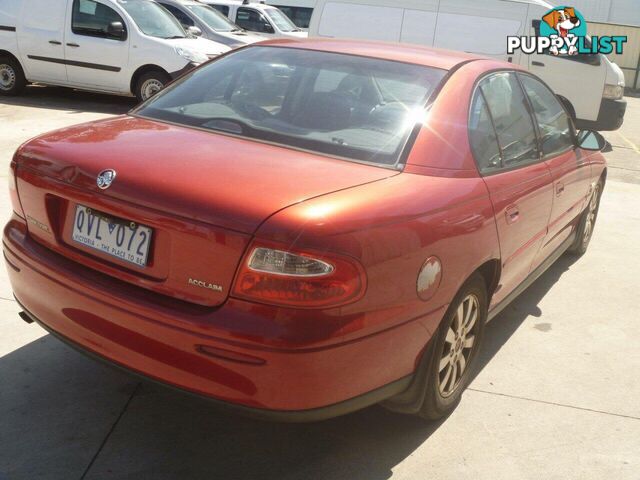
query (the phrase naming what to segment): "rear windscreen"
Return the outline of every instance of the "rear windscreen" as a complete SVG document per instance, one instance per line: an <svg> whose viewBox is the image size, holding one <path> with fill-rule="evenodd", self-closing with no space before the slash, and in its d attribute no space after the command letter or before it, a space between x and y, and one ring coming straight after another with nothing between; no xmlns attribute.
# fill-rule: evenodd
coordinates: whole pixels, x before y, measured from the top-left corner
<svg viewBox="0 0 640 480"><path fill-rule="evenodd" d="M351 159L394 166L417 121L423 118L427 100L446 74L444 70L410 64L349 55L281 47L250 47L228 55L195 71L142 106L136 113L140 116L283 145Z"/></svg>

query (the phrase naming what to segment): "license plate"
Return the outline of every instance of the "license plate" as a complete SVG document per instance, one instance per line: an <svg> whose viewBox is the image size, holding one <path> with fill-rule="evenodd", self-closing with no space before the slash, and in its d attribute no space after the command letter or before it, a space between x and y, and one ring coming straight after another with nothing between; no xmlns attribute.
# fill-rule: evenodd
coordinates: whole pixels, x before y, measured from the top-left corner
<svg viewBox="0 0 640 480"><path fill-rule="evenodd" d="M77 205L75 215L72 238L76 242L109 255L142 267L146 266L152 234L151 228L129 221L110 216L81 205Z"/></svg>

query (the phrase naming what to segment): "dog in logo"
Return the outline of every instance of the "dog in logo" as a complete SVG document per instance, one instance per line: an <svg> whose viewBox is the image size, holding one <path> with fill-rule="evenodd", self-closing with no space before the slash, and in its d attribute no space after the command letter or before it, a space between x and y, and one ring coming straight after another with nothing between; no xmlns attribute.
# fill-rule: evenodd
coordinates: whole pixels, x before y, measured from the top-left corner
<svg viewBox="0 0 640 480"><path fill-rule="evenodd" d="M581 25L580 19L576 16L575 9L570 7L565 7L565 8L553 10L543 17L543 21L547 23L553 29L558 32L558 35L551 35L550 38L559 38L563 39L568 38L575 38L574 34L570 33L572 29L573 29ZM556 46L551 46L549 50L553 55L564 54L575 55L578 53L576 45L574 45L569 47L568 53L566 48L557 49L559 48Z"/></svg>

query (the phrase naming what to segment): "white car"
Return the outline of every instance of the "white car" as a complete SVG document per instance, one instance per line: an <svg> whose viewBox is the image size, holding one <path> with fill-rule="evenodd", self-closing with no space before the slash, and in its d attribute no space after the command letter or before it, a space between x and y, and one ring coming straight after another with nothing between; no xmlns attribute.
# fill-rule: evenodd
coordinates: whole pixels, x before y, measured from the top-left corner
<svg viewBox="0 0 640 480"><path fill-rule="evenodd" d="M313 13L309 29L309 36L354 38L418 44L462 51L489 56L520 65L544 80L560 98L580 129L603 130L615 130L622 125L627 103L623 98L625 81L623 71L603 54L563 56L544 54L507 54L507 36L537 36L542 16L554 7L542 0L318 0Z"/></svg>
<svg viewBox="0 0 640 480"><path fill-rule="evenodd" d="M248 0L239 1L233 0L200 0L203 2L215 8L243 29L266 38L288 37L291 38L307 38L307 33L298 27L280 10L273 6L262 3L252 3Z"/></svg>
<svg viewBox="0 0 640 480"><path fill-rule="evenodd" d="M227 46L197 37L187 32L169 12L152 0L0 0L0 95L14 95L20 93L28 82L33 82L122 95L134 95L141 101L148 99L173 78L202 63L229 50Z"/></svg>

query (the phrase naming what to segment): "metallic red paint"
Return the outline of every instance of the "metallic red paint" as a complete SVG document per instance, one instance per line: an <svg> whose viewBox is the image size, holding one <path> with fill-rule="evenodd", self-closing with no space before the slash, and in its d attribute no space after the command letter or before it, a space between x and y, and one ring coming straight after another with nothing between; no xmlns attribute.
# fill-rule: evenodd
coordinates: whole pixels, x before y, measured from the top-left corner
<svg viewBox="0 0 640 480"><path fill-rule="evenodd" d="M470 275L484 265L492 265L499 276L492 306L508 295L541 260L541 249L573 226L589 186L604 172L604 157L577 149L570 155L484 178L479 175L469 147L467 120L474 86L479 77L492 70L518 68L513 65L445 51L362 42L314 40L306 42L275 41L270 44L378 57L454 69L427 115L408 156L403 172L128 116L64 129L32 140L17 151L17 188L24 211L40 225L14 215L4 230L4 251L15 296L28 311L57 333L93 352L150 377L196 392L240 405L287 411L327 406L357 396L414 373L424 348L439 324L451 299ZM274 242L292 249L355 259L366 277L366 287L356 301L341 306L308 309L262 304L229 295L240 264L252 242ZM76 203L151 226L155 235L148 269L133 267L70 242L71 214ZM416 284L421 267L431 255L442 261L441 285L426 302L418 296ZM115 168L119 175L111 188L101 192L95 185L96 174L106 168ZM189 277L222 285L223 292L196 288L188 282ZM559 181L574 193L560 205L554 196ZM516 202L521 217L514 227L508 216Z"/></svg>

